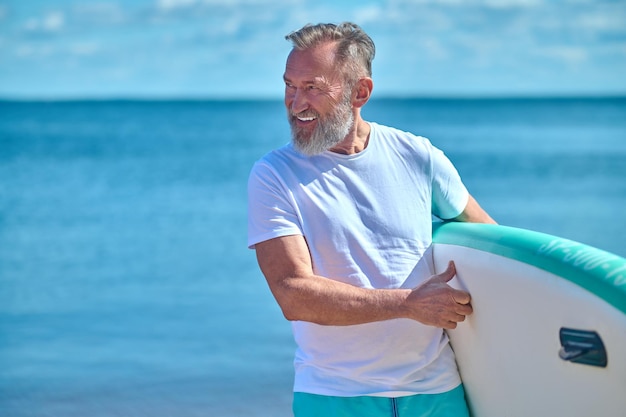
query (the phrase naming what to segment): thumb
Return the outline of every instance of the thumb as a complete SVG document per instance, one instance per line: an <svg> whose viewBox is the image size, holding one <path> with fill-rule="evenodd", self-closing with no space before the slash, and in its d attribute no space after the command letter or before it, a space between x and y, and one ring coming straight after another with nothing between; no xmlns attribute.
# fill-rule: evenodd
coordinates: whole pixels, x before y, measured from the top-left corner
<svg viewBox="0 0 626 417"><path fill-rule="evenodd" d="M449 282L456 274L456 270L455 265L453 261L449 261L447 269L438 275L440 277L445 281L443 282Z"/></svg>

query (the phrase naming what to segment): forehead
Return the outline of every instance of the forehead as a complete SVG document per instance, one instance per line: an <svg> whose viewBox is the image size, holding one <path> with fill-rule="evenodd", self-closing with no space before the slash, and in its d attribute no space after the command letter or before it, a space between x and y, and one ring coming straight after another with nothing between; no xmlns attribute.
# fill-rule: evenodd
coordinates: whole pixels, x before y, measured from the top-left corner
<svg viewBox="0 0 626 417"><path fill-rule="evenodd" d="M285 77L292 80L299 79L309 79L313 80L318 78L333 79L337 78L339 71L335 62L335 44L330 42L309 49L303 50L293 49L287 59L285 71Z"/></svg>

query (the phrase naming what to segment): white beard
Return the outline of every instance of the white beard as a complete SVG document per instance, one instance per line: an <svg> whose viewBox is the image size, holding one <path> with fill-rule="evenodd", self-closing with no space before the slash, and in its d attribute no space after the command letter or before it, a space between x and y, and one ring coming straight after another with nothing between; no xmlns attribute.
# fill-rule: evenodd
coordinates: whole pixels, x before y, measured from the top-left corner
<svg viewBox="0 0 626 417"><path fill-rule="evenodd" d="M292 142L295 148L300 152L309 156L317 155L336 146L343 141L354 126L354 118L349 95L324 119L320 119L318 112L306 111L299 115L302 116L308 115L317 117L317 124L311 133L304 129L298 128L295 115L289 113L288 118L290 123L292 135Z"/></svg>

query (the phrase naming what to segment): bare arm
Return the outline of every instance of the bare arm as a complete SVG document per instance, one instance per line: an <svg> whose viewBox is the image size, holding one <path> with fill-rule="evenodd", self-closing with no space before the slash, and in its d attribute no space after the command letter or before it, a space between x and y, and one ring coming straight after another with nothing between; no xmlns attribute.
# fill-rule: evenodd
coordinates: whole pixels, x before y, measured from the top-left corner
<svg viewBox="0 0 626 417"><path fill-rule="evenodd" d="M309 251L305 239L299 235L292 235L269 240L256 245L257 259L272 292L287 319L307 321L327 325L352 325L398 318L409 318L426 324L444 328L455 328L457 322L463 321L466 315L471 313L470 296L465 292L451 288L447 283L455 274L453 262L444 273L435 275L415 289L369 289L361 288L313 274Z"/></svg>
<svg viewBox="0 0 626 417"><path fill-rule="evenodd" d="M496 224L496 221L491 218L488 213L483 210L475 199L470 195L466 206L462 213L458 216L453 219L455 221L464 222L485 223Z"/></svg>

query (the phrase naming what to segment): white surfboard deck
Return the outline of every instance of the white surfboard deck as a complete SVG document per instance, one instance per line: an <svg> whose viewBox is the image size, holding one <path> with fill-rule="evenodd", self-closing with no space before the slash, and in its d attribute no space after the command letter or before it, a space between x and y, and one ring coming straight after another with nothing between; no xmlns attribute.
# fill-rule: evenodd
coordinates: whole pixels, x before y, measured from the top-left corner
<svg viewBox="0 0 626 417"><path fill-rule="evenodd" d="M449 333L473 417L559 417L563 416L626 417L626 259L576 242L526 230L494 225L455 223L435 224L433 232L433 259L436 272L444 271L449 260L454 260L458 274L451 285L470 291L474 313ZM561 359L558 354L562 347L559 335L562 328L597 332L603 342L607 357L606 367L577 363Z"/></svg>

